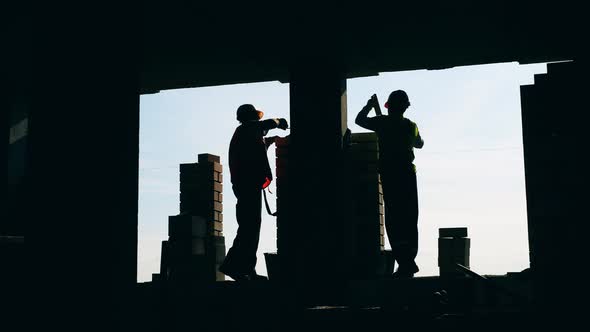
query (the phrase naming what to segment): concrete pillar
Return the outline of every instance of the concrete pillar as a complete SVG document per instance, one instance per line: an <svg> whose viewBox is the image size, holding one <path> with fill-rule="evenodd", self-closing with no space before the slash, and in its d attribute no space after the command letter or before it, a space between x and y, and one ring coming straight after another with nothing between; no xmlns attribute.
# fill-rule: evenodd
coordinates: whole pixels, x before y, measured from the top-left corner
<svg viewBox="0 0 590 332"><path fill-rule="evenodd" d="M0 148L0 170L1 174L7 174L8 156L10 118L9 103L10 94L6 90L7 88L6 83L3 79L0 83L0 108L0 127L2 138L2 142ZM2 235L3 230L8 219L8 187L5 185L1 185L2 191L0 194L2 197L2 204L0 207L0 230L0 235Z"/></svg>
<svg viewBox="0 0 590 332"><path fill-rule="evenodd" d="M348 202L350 198L343 169L343 137L346 130L346 80L337 66L324 63L311 66L295 66L291 68L290 92L290 158L292 205L288 238L285 240L286 268L290 270L288 275L312 283L327 281L336 282L348 278L351 267L352 243L352 226Z"/></svg>
<svg viewBox="0 0 590 332"><path fill-rule="evenodd" d="M137 270L139 119L139 94L136 50L133 46L135 40L121 24L107 14L97 27L109 22L98 39L86 29L76 35L84 37L72 43L55 40L52 45L56 51L47 55L47 59L37 67L43 70L35 77L29 126L30 152L30 181L28 190L31 198L27 215L27 240L32 249L29 264L35 301L31 305L35 317L45 328L54 327L60 330L132 330L134 316L133 293L136 286ZM96 22L80 24L83 29Z"/></svg>
<svg viewBox="0 0 590 332"><path fill-rule="evenodd" d="M568 318L580 317L578 303L583 300L578 290L583 286L581 262L585 260L583 244L588 233L587 218L587 198L590 185L586 171L589 167L585 150L589 142L586 128L589 120L584 94L580 62L548 64L548 74L536 75L534 85L521 87L524 154L526 185L530 257L535 299L538 310L544 313L543 317Z"/></svg>

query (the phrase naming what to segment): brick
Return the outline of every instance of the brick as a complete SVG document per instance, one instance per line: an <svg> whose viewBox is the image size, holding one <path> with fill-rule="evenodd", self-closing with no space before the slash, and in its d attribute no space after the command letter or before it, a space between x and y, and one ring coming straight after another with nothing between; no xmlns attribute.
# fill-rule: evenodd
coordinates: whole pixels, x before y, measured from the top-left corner
<svg viewBox="0 0 590 332"><path fill-rule="evenodd" d="M182 166L183 164L181 164L181 168L180 169L183 174L183 170L190 173L191 172L195 173L198 172L206 173L208 172L212 173L216 171L217 172L222 172L223 168L221 164L217 162L200 162L196 164L184 164L185 165L194 165L192 166Z"/></svg>
<svg viewBox="0 0 590 332"><path fill-rule="evenodd" d="M218 177L218 182L223 183L223 174L220 172L216 173L218 174L217 179Z"/></svg>
<svg viewBox="0 0 590 332"><path fill-rule="evenodd" d="M223 213L215 211L214 216L214 220L218 222L223 222Z"/></svg>
<svg viewBox="0 0 590 332"><path fill-rule="evenodd" d="M287 169L285 168L277 168L276 170L276 174L277 178L288 177L289 173Z"/></svg>
<svg viewBox="0 0 590 332"><path fill-rule="evenodd" d="M205 153L203 154L199 154L198 157L198 162L200 163L211 162L220 163L220 158L219 156Z"/></svg>
<svg viewBox="0 0 590 332"><path fill-rule="evenodd" d="M465 227L458 227L454 228L439 228L439 237L442 238L450 237L454 237L458 238L467 237L467 228Z"/></svg>
<svg viewBox="0 0 590 332"><path fill-rule="evenodd" d="M348 165L352 174L374 173L378 173L378 164L376 160L372 162L357 162L353 160Z"/></svg>
<svg viewBox="0 0 590 332"><path fill-rule="evenodd" d="M279 168L284 168L288 167L289 163L289 159L287 158L277 158L276 161L276 167Z"/></svg>
<svg viewBox="0 0 590 332"><path fill-rule="evenodd" d="M223 230L223 223L218 221L216 221L212 224L214 224L214 231L217 232L222 232Z"/></svg>
<svg viewBox="0 0 590 332"><path fill-rule="evenodd" d="M275 141L275 144L277 148L283 147L287 147L289 145L290 141L290 137L288 136L284 137L277 137Z"/></svg>
<svg viewBox="0 0 590 332"><path fill-rule="evenodd" d="M283 148L277 148L275 151L276 158L277 157L287 157L289 154L289 149Z"/></svg>
<svg viewBox="0 0 590 332"><path fill-rule="evenodd" d="M213 185L213 190L217 192L220 192L221 194L223 188L222 184L217 182L214 182Z"/></svg>
<svg viewBox="0 0 590 332"><path fill-rule="evenodd" d="M373 163L377 163L379 159L379 155L377 153L373 152L361 152L357 153L352 153L349 155L351 160L350 159L351 167L356 167L358 166L354 164Z"/></svg>

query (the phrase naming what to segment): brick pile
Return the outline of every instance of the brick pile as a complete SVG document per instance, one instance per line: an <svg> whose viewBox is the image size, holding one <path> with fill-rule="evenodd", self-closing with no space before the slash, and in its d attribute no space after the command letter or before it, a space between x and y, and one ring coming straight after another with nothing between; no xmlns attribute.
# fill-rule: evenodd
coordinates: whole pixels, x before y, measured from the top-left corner
<svg viewBox="0 0 590 332"><path fill-rule="evenodd" d="M221 281L225 279L224 275L217 270L225 257L225 240L223 234L223 220L222 167L219 156L208 154L199 154L197 163L180 164L180 215L170 216L168 226L168 240L162 242L162 252L160 278L175 281Z"/></svg>
<svg viewBox="0 0 590 332"><path fill-rule="evenodd" d="M360 276L369 277L385 273L384 269L384 260L387 253L384 247L384 206L383 195L378 168L378 141L376 133L353 133L351 137L351 144L348 148L346 157L350 173L348 178L354 204L354 223L356 238L357 271Z"/></svg>

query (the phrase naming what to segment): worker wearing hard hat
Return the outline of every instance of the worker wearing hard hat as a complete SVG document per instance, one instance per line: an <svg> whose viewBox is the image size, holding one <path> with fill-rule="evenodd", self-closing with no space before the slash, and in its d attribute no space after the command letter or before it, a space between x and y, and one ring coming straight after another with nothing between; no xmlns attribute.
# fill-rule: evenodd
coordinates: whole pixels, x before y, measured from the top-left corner
<svg viewBox="0 0 590 332"><path fill-rule="evenodd" d="M420 270L415 262L418 250L418 200L416 174L416 169L414 163L414 148L422 148L424 144L416 124L403 116L410 105L409 99L405 91L401 90L392 91L384 105L388 111L388 115L380 115L369 118L368 113L374 108L379 110L379 105L376 95L372 96L356 117L355 123L362 127L376 132L378 137L379 157L379 171L383 190L385 205L385 226L391 247L393 255L398 265L397 271L393 274L394 278L412 277Z"/></svg>
<svg viewBox="0 0 590 332"><path fill-rule="evenodd" d="M236 129L231 140L229 150L229 161L232 189L237 199L236 210L236 217L238 224L238 230L232 246L229 250L223 263L218 270L236 281L266 279L266 277L257 274L255 270L256 260L256 254L258 247L261 224L262 190L270 184L273 178L267 155L267 147L274 142L274 137L264 138L270 129L279 128L284 130L288 128L287 120L282 118L262 120L263 112L256 109L252 104L244 104L237 109L237 120L241 123Z"/></svg>

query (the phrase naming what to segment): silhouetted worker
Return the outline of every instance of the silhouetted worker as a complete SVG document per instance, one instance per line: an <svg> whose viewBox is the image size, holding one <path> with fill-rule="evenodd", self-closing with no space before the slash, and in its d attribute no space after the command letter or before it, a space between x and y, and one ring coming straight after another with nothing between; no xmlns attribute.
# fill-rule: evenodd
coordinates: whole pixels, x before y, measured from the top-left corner
<svg viewBox="0 0 590 332"><path fill-rule="evenodd" d="M378 167L381 179L385 204L385 226L394 257L398 264L398 270L393 274L393 278L412 277L419 269L415 262L418 249L418 201L416 173L413 148L422 148L424 143L420 135L416 124L403 116L410 103L407 94L402 90L396 90L390 94L385 106L388 110L388 115L380 115L370 118L366 117L371 109L379 107L376 95L372 96L357 116L355 121L357 125L376 132L378 137L379 155L379 162Z"/></svg>
<svg viewBox="0 0 590 332"><path fill-rule="evenodd" d="M236 129L231 140L229 150L229 162L232 186L233 191L237 199L236 210L236 216L238 224L238 230L232 246L229 250L223 263L218 270L236 281L251 280L263 280L267 278L256 273L255 268L257 259L256 254L258 247L261 224L262 190L268 186L272 180L272 174L267 155L267 147L273 143L275 137L263 138L270 129L279 128L284 130L289 127L285 118L261 120L263 113L250 104L244 104L237 109L237 120L241 123Z"/></svg>

